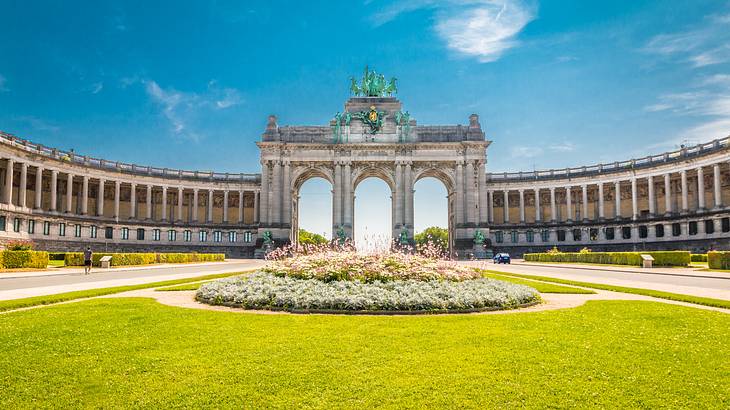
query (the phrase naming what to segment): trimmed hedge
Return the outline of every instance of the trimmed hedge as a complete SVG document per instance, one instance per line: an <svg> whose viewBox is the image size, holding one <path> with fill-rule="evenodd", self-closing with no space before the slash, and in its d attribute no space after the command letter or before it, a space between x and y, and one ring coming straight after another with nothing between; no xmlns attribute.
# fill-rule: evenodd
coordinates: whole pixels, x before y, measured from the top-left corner
<svg viewBox="0 0 730 410"><path fill-rule="evenodd" d="M111 266L120 266L145 265L159 263L183 263L194 262L225 261L225 254L209 254L187 253L100 253L94 252L92 255L92 266L100 266L100 259L104 256L112 256ZM65 254L64 260L66 266L82 266L84 261L82 252L69 252Z"/></svg>
<svg viewBox="0 0 730 410"><path fill-rule="evenodd" d="M524 254L524 261L541 262L567 262L588 263L618 265L623 265L642 266L642 259L640 255L645 254L651 255L654 259L653 266L688 266L690 262L690 252L686 251L656 251L652 252L601 252L573 253L569 252L553 253L540 253Z"/></svg>
<svg viewBox="0 0 730 410"><path fill-rule="evenodd" d="M709 269L719 269L726 270L730 269L730 252L726 251L711 251L707 253L707 257L708 265Z"/></svg>
<svg viewBox="0 0 730 410"><path fill-rule="evenodd" d="M691 262L707 262L708 260L708 255L706 254L691 254Z"/></svg>
<svg viewBox="0 0 730 410"><path fill-rule="evenodd" d="M42 251L25 250L15 251L5 250L1 252L2 254L2 258L1 262L3 267L8 269L19 268L39 268L44 269L48 267L49 261L49 257L48 252Z"/></svg>

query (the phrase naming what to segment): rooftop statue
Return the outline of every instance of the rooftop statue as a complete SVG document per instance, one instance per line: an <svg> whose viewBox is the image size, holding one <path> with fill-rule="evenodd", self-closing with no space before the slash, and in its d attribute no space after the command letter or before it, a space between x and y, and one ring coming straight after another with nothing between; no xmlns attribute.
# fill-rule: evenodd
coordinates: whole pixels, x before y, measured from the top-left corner
<svg viewBox="0 0 730 410"><path fill-rule="evenodd" d="M359 85L354 77L350 77L351 83L350 88L351 94L355 96L378 97L390 96L395 93L397 93L397 78L393 77L388 81L386 81L385 76L374 71L370 71L366 65L360 84Z"/></svg>

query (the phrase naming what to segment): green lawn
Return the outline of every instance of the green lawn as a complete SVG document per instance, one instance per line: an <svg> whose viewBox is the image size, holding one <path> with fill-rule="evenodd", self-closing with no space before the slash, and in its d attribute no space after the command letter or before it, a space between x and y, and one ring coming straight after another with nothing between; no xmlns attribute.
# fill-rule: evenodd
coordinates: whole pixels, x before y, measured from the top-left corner
<svg viewBox="0 0 730 410"><path fill-rule="evenodd" d="M565 286L531 280L508 276L501 272L496 271L482 270L483 276L488 278L505 281L517 284L529 286L541 293L581 294L595 294L593 291L570 286Z"/></svg>
<svg viewBox="0 0 730 410"><path fill-rule="evenodd" d="M730 315L652 302L610 301L590 302L576 309L515 314L400 317L242 314L167 307L148 299L97 299L0 315L0 403L3 408L51 407L245 408L274 407L286 408L455 407L488 408L521 407L595 407L600 408L645 407L729 408L730 399Z"/></svg>

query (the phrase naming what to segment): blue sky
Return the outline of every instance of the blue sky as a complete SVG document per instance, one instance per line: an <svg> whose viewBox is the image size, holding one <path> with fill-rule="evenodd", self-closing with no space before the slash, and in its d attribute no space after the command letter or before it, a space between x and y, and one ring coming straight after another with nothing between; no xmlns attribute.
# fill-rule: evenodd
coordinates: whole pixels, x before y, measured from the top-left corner
<svg viewBox="0 0 730 410"><path fill-rule="evenodd" d="M170 167L238 172L259 172L258 152L253 142L259 139L269 113L278 115L281 124L325 124L348 97L348 76L359 74L366 64L399 79L399 98L420 124L466 123L469 114L477 112L489 139L495 141L489 150L489 170L498 171L571 166L624 159L669 150L684 142L701 142L730 134L730 3L723 1L530 1L506 0L388 1L368 0L347 2L248 2L222 1L32 2L2 1L3 34L0 38L0 129L45 144L105 158Z"/></svg>

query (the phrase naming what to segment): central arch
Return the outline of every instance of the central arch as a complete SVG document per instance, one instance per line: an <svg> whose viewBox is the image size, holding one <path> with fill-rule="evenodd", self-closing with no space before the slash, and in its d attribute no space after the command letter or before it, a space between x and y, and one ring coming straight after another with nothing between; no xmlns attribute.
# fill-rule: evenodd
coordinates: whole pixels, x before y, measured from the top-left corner
<svg viewBox="0 0 730 410"><path fill-rule="evenodd" d="M395 212L395 203L393 199L395 190L395 184L391 174L386 169L370 168L360 170L355 176L353 184L354 203L353 212L353 239L358 250L367 252L388 249L395 234L393 222L393 216ZM387 197L385 202L375 199L383 196Z"/></svg>

